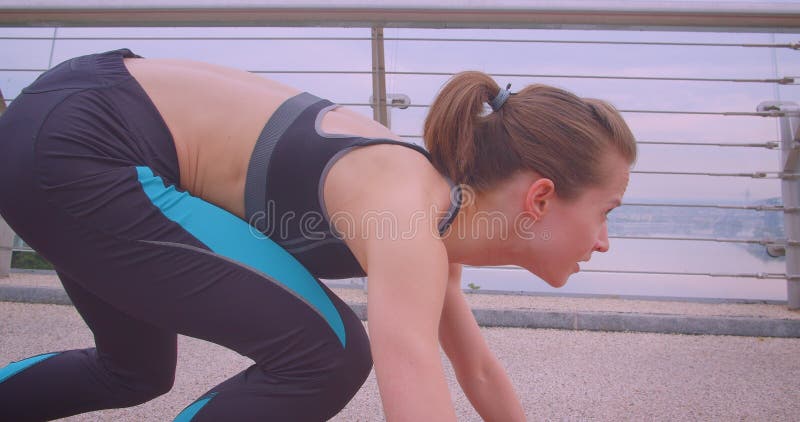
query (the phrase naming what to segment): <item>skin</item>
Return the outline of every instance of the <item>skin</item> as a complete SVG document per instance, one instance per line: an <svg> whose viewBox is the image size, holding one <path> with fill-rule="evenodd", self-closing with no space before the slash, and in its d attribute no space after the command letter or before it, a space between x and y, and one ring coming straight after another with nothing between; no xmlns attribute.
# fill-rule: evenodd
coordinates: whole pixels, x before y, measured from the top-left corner
<svg viewBox="0 0 800 422"><path fill-rule="evenodd" d="M360 216L372 210L392 210L402 230L417 233L413 238L405 239L378 236L374 228L368 227L346 241L369 274L369 327L374 361L387 420L455 420L438 352L439 343L451 361L463 390L483 419L489 421L523 421L524 413L507 375L484 341L461 291L460 276L462 264L479 265L520 265L555 287L563 286L570 275L578 271L577 262L589 259L594 251L609 251L606 216L619 202L627 187L629 176L628 164L615 154L609 154L605 163L607 184L585 190L576 200L568 201L558 198L553 182L532 172L521 172L493 189L476 197L475 203L466 208L443 239L436 236L434 228L439 216L435 214L420 226L402 224L413 221L414 212L426 209L446 209L450 189L426 161L397 150L390 160L374 164L379 170L360 180L364 187L341 202L334 200L328 207ZM482 213L498 213L510 222L520 215L536 221L535 227L543 227L534 238L515 236L513 231L504 239L482 226L473 231L472 221ZM341 172L354 168L367 168L370 156L369 148L344 158L352 160ZM335 178L325 184L332 194L348 185L337 186ZM416 186L430 186L429 191L421 190ZM541 234L545 231L552 233L547 239Z"/></svg>
<svg viewBox="0 0 800 422"><path fill-rule="evenodd" d="M332 216L345 215L358 222L375 212L388 212L392 217L388 227L371 224L356 224L344 240L369 276L368 309L370 344L387 421L456 420L440 357L440 345L452 363L462 389L485 421L525 421L523 409L505 370L486 344L461 290L461 265L519 265L559 288L576 269L576 261L587 260L594 251L605 252L609 249L605 213L622 197L628 182L628 163L609 153L603 186L585 190L574 202L560 199L551 180L524 170L466 204L445 237L439 237L436 227L450 205L450 186L422 154L396 144L361 147L345 155L331 169L322 189L327 213ZM300 91L249 73L208 64L178 60L126 59L125 64L158 109L175 142L180 172L180 185L190 193L244 218L244 185L249 158L261 129L280 104ZM325 132L400 139L385 127L343 106L325 114L321 126ZM504 239L482 227L473 231L471 222L485 213L503 216L508 223L534 219L533 236L522 237L512 228ZM379 230L393 228L403 235L393 236ZM334 227L345 232L334 218Z"/></svg>
<svg viewBox="0 0 800 422"><path fill-rule="evenodd" d="M257 139L269 118L285 100L300 93L297 89L247 72L206 63L183 60L163 59L124 59L125 66L146 92L158 110L174 140L180 171L180 184L182 188L244 219L244 187L249 159ZM321 128L328 133L350 133L364 136L400 139L385 127L345 107L341 107L325 114Z"/></svg>
<svg viewBox="0 0 800 422"><path fill-rule="evenodd" d="M607 214L620 204L629 182L629 164L617 153L608 153L603 166L604 182L601 186L587 188L576 198L570 201L559 198L552 180L544 178L532 171L521 171L489 192L477 195L474 205L467 208L457 221L461 225L466 227L463 232L473 234L467 239L448 237L445 241L452 261L476 266L491 265L517 265L535 274L554 287L563 287L570 275L579 271L579 261L589 261L593 252L607 252L610 247L607 228ZM509 228L509 234L505 240L497 231L489 232L484 225L479 225L477 232L471 222L488 213L501 213ZM514 222L534 223L529 227L519 227Z"/></svg>

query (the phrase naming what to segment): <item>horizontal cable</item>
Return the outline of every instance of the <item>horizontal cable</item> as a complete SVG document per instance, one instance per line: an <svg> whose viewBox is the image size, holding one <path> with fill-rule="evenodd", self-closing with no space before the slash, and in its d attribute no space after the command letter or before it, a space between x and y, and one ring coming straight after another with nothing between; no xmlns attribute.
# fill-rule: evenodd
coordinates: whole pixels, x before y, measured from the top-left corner
<svg viewBox="0 0 800 422"><path fill-rule="evenodd" d="M2 68L0 71L1 72L44 72L49 69L43 68Z"/></svg>
<svg viewBox="0 0 800 422"><path fill-rule="evenodd" d="M717 273L695 272L681 272L659 271L635 270L613 270L591 269L581 269L581 272L601 273L624 274L662 275L697 276L722 277L739 278L774 279L786 279L787 275L784 273ZM466 268L489 269L495 270L514 271L526 270L520 267L514 266L486 266L478 267L465 265Z"/></svg>
<svg viewBox="0 0 800 422"><path fill-rule="evenodd" d="M787 212L796 212L800 211L800 208L784 207L779 205L775 206L757 205L759 206L742 206L726 205L704 204L677 204L655 203L631 203L625 202L620 205L623 206L635 206L658 207L696 208L705 208L724 209L741 210L764 211Z"/></svg>
<svg viewBox="0 0 800 422"><path fill-rule="evenodd" d="M664 275L698 276L720 277L739 278L773 279L786 279L787 277L785 273L706 273L684 272L650 271L618 270L605 270L581 269L581 272L604 273L629 274L641 274Z"/></svg>
<svg viewBox="0 0 800 422"><path fill-rule="evenodd" d="M780 147L780 142L770 141L763 143L719 143L697 142L682 142L660 141L637 141L637 144L642 145L667 145L690 146L705 146L728 147L764 148L773 150ZM404 138L417 139L423 139L422 135L401 135L400 136Z"/></svg>
<svg viewBox="0 0 800 422"><path fill-rule="evenodd" d="M645 174L670 175L704 176L725 177L747 177L759 179L779 179L783 176L787 176L787 174L782 174L779 172L766 172L744 173L722 173L700 172L683 172L634 170L630 173ZM775 176L770 176L770 174L775 174Z"/></svg>
<svg viewBox="0 0 800 422"><path fill-rule="evenodd" d="M657 240L680 241L695 241L704 242L727 243L754 244L765 246L800 246L800 241L790 240L760 239L736 239L714 238L679 237L644 236L611 236L610 234L609 238L629 240Z"/></svg>
<svg viewBox="0 0 800 422"><path fill-rule="evenodd" d="M656 110L622 109L618 109L619 112L624 113L639 113L662 114L676 114L699 115L733 116L777 117L783 117L790 114L785 112L774 110L775 111L757 112L721 112L699 111ZM371 107L372 103L343 103L345 102L336 104L344 106L365 107ZM431 106L426 104L412 104L408 105L403 105L402 108L428 108Z"/></svg>
<svg viewBox="0 0 800 422"><path fill-rule="evenodd" d="M692 146L704 146L727 147L763 148L774 150L780 148L780 143L775 141L769 141L765 143L720 143L698 142L681 142L659 141L637 141L637 144L644 145L669 145Z"/></svg>
<svg viewBox="0 0 800 422"><path fill-rule="evenodd" d="M787 77L776 79L743 79L721 78L699 78L677 77L659 77L637 76L589 75L567 75L545 74L520 74L490 73L494 77L511 77L534 78L553 78L576 79L593 79L638 80L661 81L718 82L757 83L776 83L784 85L795 84L795 79ZM436 76L452 76L452 73L442 72L419 72L397 71L387 71L386 75L403 75Z"/></svg>
<svg viewBox="0 0 800 422"><path fill-rule="evenodd" d="M504 43L537 43L560 44L591 44L614 45L637 45L660 46L678 46L701 47L739 47L762 48L784 48L800 50L800 43L761 44L751 43L738 44L736 43L703 43L681 42L650 42L646 41L638 42L633 41L571 40L531 39L492 39L470 38L430 38L408 37L384 37L384 41L414 41L437 42L481 42Z"/></svg>
<svg viewBox="0 0 800 422"><path fill-rule="evenodd" d="M462 42L515 43L563 44L616 45L676 46L699 47L736 47L759 48L784 48L800 50L800 43L774 43L770 44L748 43L707 43L685 42L653 42L586 40L521 39L455 38L396 37L384 37L384 41ZM371 37L277 37L273 36L255 37L229 37L221 36L201 37L183 36L169 37L161 36L127 37L84 37L76 36L72 37L58 36L57 40L79 41L77 40L94 41L116 40L131 41L233 41L371 41ZM0 40L52 40L52 37L23 37L1 36Z"/></svg>
<svg viewBox="0 0 800 422"><path fill-rule="evenodd" d="M645 113L668 114L693 114L710 115L733 116L746 116L769 117L782 117L786 115L785 113L777 111L761 112L706 112L684 111L645 110L631 110L619 109L618 111L625 113ZM359 103L337 102L337 105L355 107L372 107L372 103ZM403 108L428 108L430 105L404 105ZM739 146L735 144L716 144L722 146ZM410 138L423 138L420 136L406 136ZM8 104L14 99L5 99ZM770 144L767 148L772 148ZM679 145L682 143L677 143L675 144ZM687 143L687 145L691 145L691 143Z"/></svg>
<svg viewBox="0 0 800 422"><path fill-rule="evenodd" d="M636 110L618 109L619 112L626 113L643 113L666 114L684 114L707 115L732 116L746 116L769 117L783 117L787 114L779 111L757 112L708 112L686 111L645 110ZM774 142L770 142L766 144L755 144L751 145L737 144L706 144L709 145L735 147L739 146L758 147L763 147L773 149L778 148L778 144ZM370 103L342 102L337 102L337 105L353 107L371 107L374 105ZM403 108L429 108L429 105L417 105L412 104L408 105L404 105ZM661 144L690 145L700 145L702 144L688 143L651 142ZM407 138L422 138L422 136L416 135L400 135ZM11 103L15 98L7 98L3 100L7 103ZM647 142L639 142L647 144Z"/></svg>
<svg viewBox="0 0 800 422"><path fill-rule="evenodd" d="M784 117L790 114L785 112L774 110L763 112L722 112L700 111L659 110L624 109L618 109L619 112L624 113L640 113L663 114L677 114L700 115L734 116L776 117ZM372 103L338 103L339 105L350 106L371 107ZM403 108L429 108L431 105L423 104L412 104L408 105L403 105Z"/></svg>
<svg viewBox="0 0 800 422"><path fill-rule="evenodd" d="M775 83L783 85L797 85L794 78L786 77L775 79L744 79L722 78L699 78L677 77L653 77L645 76L579 75L535 74L491 73L493 77L549 78L579 79L626 80L669 81L696 82L724 82L747 83ZM251 70L250 73L263 74L371 74L371 71L320 71L298 70ZM386 71L385 75L416 76L454 76L451 72L394 71Z"/></svg>
<svg viewBox="0 0 800 422"><path fill-rule="evenodd" d="M681 172L659 171L654 171L636 170L629 173L647 174L670 175L706 176L719 177L748 177L756 179L772 179L791 180L800 179L800 173L768 172L742 173L719 173L697 172Z"/></svg>
<svg viewBox="0 0 800 422"><path fill-rule="evenodd" d="M63 40L68 41L274 41L278 40L293 41L371 41L371 37L267 37L229 37L221 36L217 37L213 36L209 37L178 36L174 37L155 36L125 37L103 37L59 36L54 40L59 41ZM0 40L22 40L26 41L37 40L47 40L52 41L53 37L0 36Z"/></svg>
<svg viewBox="0 0 800 422"><path fill-rule="evenodd" d="M535 74L498 74L491 74L496 77L552 78L579 79L598 79L662 81L705 82L763 83L775 83L783 85L797 85L794 78L786 77L778 79L742 79L720 78L698 78L676 77L623 76L577 75ZM248 70L248 72L256 74L330 74L371 75L373 71L339 70ZM385 71L385 75L418 76L454 76L451 72ZM0 72L43 72L48 69L34 68L0 68Z"/></svg>

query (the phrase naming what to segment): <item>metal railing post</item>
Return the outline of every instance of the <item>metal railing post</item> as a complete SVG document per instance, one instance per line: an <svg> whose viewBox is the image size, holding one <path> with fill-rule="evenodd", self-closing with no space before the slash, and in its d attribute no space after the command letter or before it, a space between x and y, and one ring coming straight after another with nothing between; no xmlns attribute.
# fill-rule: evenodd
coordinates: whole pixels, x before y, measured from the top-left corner
<svg viewBox="0 0 800 422"><path fill-rule="evenodd" d="M372 66L372 97L373 119L387 127L390 127L387 103L385 65L384 42L383 27L372 27L371 38ZM362 288L366 293L367 289L368 278L362 277Z"/></svg>
<svg viewBox="0 0 800 422"><path fill-rule="evenodd" d="M0 277L8 277L10 273L12 254L13 241L15 235L12 229L7 224L4 219L0 216Z"/></svg>
<svg viewBox="0 0 800 422"><path fill-rule="evenodd" d="M800 243L800 212L797 212L797 208L800 204L800 179L793 175L800 173L800 106L792 102L773 102L759 103L758 112L779 111L784 114L780 118L780 132L782 156L780 170L788 176L782 176L782 199L784 207L784 230L787 241L785 249L786 253L787 297L788 309L795 310L800 309Z"/></svg>
<svg viewBox="0 0 800 422"><path fill-rule="evenodd" d="M1 216L0 219L0 277L9 277L12 254L12 249L14 237L14 233ZM6 107L4 97L0 89L0 116L5 111Z"/></svg>
<svg viewBox="0 0 800 422"><path fill-rule="evenodd" d="M372 88L373 86L372 98L373 118L385 126L389 127L386 86L384 43L383 28L379 27L372 27Z"/></svg>

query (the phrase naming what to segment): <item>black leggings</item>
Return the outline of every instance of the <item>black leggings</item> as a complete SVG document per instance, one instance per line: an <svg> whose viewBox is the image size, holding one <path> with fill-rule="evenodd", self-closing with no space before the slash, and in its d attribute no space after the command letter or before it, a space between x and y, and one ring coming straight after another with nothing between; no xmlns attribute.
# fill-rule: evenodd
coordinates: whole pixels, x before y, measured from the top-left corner
<svg viewBox="0 0 800 422"><path fill-rule="evenodd" d="M177 333L218 343L254 360L255 364L207 392L177 416L178 421L207 421L326 420L339 412L363 384L371 368L368 338L360 321L345 304L283 249L231 213L179 189L177 156L168 129L144 91L125 69L122 58L135 56L126 49L69 60L42 75L15 100L0 120L0 213L19 236L53 264L70 298L94 334L96 348L49 353L18 361L0 369L0 421L49 420L94 410L139 405L170 390L174 379Z"/></svg>

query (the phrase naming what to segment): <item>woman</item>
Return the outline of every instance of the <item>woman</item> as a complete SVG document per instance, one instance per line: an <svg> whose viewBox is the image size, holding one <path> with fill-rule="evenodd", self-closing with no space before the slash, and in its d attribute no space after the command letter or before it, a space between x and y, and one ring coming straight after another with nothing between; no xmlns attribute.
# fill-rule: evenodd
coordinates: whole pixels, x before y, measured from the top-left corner
<svg viewBox="0 0 800 422"><path fill-rule="evenodd" d="M242 71L189 61L142 59L126 49L71 59L42 75L15 100L0 120L0 211L13 230L53 264L73 303L94 333L97 348L50 353L15 362L0 371L0 420L39 420L142 403L170 390L174 377L177 333L212 341L253 359L254 365L212 389L178 415L177 420L326 420L341 410L365 381L373 360L387 420L451 420L455 418L439 355L439 343L451 360L463 390L484 420L524 421L523 411L508 377L484 341L460 289L461 265L520 265L559 288L594 251L608 251L605 214L620 203L636 153L634 138L617 112L608 104L545 86L530 86L512 96L481 72L459 73L441 90L425 123L426 150L404 142L375 122L306 93ZM356 315L316 278L354 277L369 274L368 337Z"/></svg>

